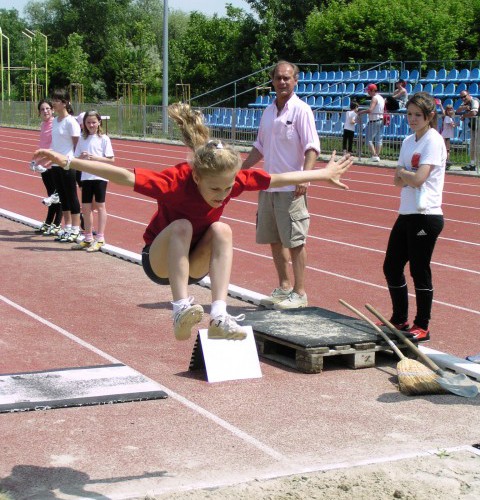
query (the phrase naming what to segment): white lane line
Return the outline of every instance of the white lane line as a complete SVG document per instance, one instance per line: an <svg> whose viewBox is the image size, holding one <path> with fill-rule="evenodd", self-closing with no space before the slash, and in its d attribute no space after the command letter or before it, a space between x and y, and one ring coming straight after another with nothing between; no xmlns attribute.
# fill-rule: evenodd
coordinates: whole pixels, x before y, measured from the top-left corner
<svg viewBox="0 0 480 500"><path fill-rule="evenodd" d="M177 393L155 381L153 381L172 398L191 410L203 416L229 432L239 439L251 445L276 460L287 463L292 462L287 457L274 449L214 414L203 408ZM111 362L117 364L126 364L119 360L69 332L5 297L6 296L0 295L0 300L26 315L57 332L90 351ZM137 372L149 380L153 380L138 371Z"/></svg>

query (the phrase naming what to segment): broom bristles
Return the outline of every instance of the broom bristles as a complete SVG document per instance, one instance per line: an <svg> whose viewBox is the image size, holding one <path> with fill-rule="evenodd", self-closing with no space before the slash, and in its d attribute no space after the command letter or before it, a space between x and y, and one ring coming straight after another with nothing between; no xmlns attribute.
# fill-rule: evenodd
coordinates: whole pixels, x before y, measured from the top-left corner
<svg viewBox="0 0 480 500"><path fill-rule="evenodd" d="M397 373L400 391L406 395L444 394L448 392L437 382L438 376L430 369L419 361L407 358L405 358L397 363Z"/></svg>

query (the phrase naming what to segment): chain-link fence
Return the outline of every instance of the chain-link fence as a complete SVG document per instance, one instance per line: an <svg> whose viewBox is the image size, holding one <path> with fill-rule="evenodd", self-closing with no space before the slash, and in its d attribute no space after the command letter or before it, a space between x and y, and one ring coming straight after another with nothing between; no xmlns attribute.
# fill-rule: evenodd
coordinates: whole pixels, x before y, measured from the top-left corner
<svg viewBox="0 0 480 500"><path fill-rule="evenodd" d="M180 140L180 134L171 121L165 134L162 119L162 107L146 105L122 105L114 103L90 104L86 103L74 111L78 113L93 109L97 110L104 119L103 127L107 134L113 137L152 140ZM238 146L250 147L255 139L263 109L247 108L210 107L201 109L204 115L206 124L210 127L212 136ZM463 120L456 116L455 137L451 140L450 159L454 166L464 166L474 161L478 173L480 161L480 134L475 132L480 126L480 117ZM321 141L322 153L328 154L335 150L342 153L342 140L345 112L315 110L314 114L317 129ZM0 102L0 125L13 127L39 129L40 124L36 104L29 102L15 102ZM403 138L410 133L405 113L390 113L390 123L385 125L381 158L387 160L397 160ZM354 154L362 160L371 156L365 138L366 117L363 121L357 125L354 146ZM439 127L442 121L440 116Z"/></svg>

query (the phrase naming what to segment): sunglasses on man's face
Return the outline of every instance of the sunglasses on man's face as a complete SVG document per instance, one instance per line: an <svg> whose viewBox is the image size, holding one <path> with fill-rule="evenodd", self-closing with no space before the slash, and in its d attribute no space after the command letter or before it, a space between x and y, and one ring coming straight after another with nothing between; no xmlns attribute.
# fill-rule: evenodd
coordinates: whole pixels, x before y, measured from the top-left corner
<svg viewBox="0 0 480 500"><path fill-rule="evenodd" d="M463 99L467 98L467 95L461 95L460 98Z"/></svg>

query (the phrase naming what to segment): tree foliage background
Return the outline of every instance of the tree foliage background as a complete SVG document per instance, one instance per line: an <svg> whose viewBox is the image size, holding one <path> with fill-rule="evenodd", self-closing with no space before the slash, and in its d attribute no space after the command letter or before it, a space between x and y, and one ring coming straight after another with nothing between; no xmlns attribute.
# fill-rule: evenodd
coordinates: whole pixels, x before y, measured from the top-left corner
<svg viewBox="0 0 480 500"><path fill-rule="evenodd" d="M436 60L435 66L449 66L455 60L478 60L480 56L480 0L472 0L466 3L459 0L405 0L394 5L386 0L245 0L252 12L227 5L227 16L207 16L198 12L169 11L169 88L174 95L176 83L190 84L192 96L199 96L217 88L217 92L207 98L209 103L221 102L236 92L242 102L253 101L252 87L268 81L267 67L280 58L303 64L333 64L347 67L370 62L396 61L418 63ZM149 103L160 103L162 91L162 66L163 0L32 0L21 14L15 10L0 9L0 27L9 40L12 74L12 98L21 100L29 80L33 57L38 68L39 82L44 81L44 38L37 36L32 39L22 33L26 29L48 35L49 89L82 83L86 101L115 99L123 83L142 83L146 85ZM6 44L3 36L4 69L6 65Z"/></svg>

